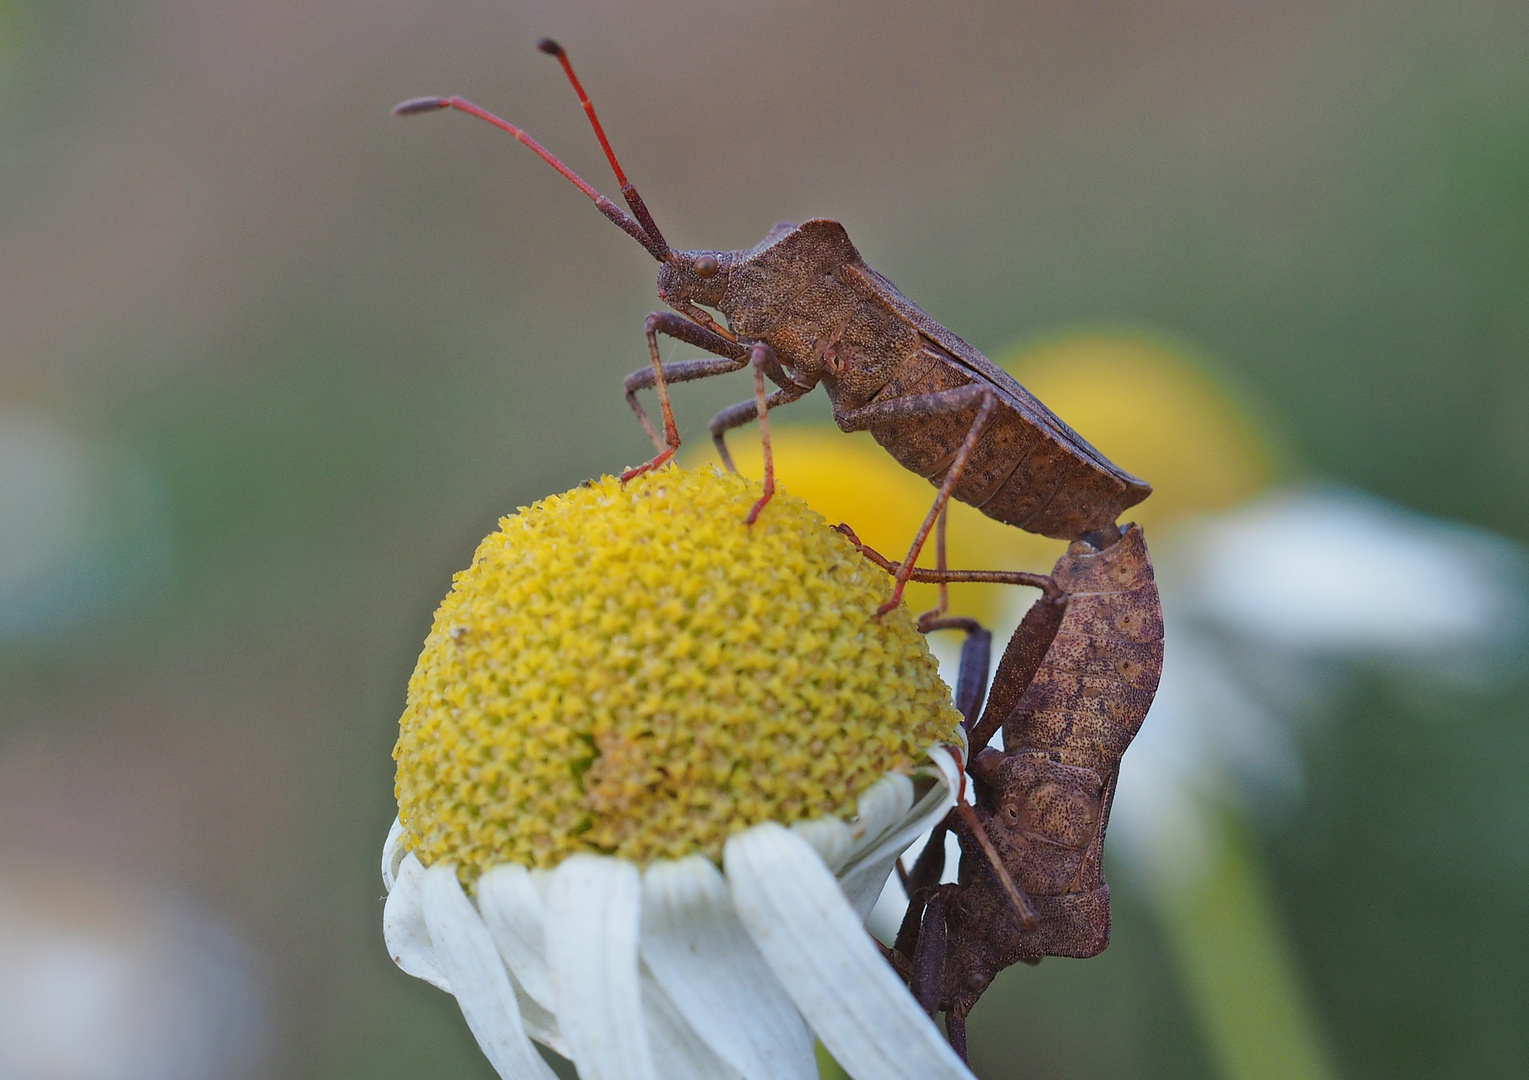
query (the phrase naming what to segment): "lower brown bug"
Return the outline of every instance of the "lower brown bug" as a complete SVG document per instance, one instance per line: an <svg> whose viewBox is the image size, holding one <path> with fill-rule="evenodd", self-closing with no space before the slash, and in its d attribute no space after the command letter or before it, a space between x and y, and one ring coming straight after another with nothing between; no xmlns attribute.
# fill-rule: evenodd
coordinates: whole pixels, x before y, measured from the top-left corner
<svg viewBox="0 0 1529 1080"><path fill-rule="evenodd" d="M967 628L956 698L968 729L973 802L964 797L937 829L904 881L911 902L889 957L929 1013L944 1012L952 1046L965 1058L965 1017L998 972L1017 962L1038 963L1045 956L1091 958L1109 945L1109 892L1103 874L1103 843L1120 762L1152 703L1162 668L1163 621L1150 558L1138 525L1101 530L1071 544L1050 575L916 571L911 580L987 580L1032 585L1043 590L1004 650L980 719L974 719L983 694L989 636L969 620L924 620L920 629ZM957 883L941 884L947 831L957 834L962 852ZM1004 751L986 747L1001 726ZM862 547L868 556L890 571L896 565Z"/></svg>

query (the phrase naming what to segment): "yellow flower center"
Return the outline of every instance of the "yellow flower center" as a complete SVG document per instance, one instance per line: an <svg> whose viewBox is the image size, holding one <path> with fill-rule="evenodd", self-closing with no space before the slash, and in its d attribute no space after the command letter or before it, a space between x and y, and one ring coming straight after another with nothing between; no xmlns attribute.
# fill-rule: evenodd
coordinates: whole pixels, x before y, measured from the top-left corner
<svg viewBox="0 0 1529 1080"><path fill-rule="evenodd" d="M578 851L612 853L641 863L700 852L717 859L726 837L755 823L853 815L856 799L886 772L912 772L932 744L952 740L960 719L905 608L875 620L891 582L800 500L779 492L754 527L742 523L761 486L753 480L709 469L668 469L623 486L609 477L520 510L486 538L440 607L410 683L398 743L396 792L407 844L425 863L453 859L469 878L500 862L549 867Z"/></svg>

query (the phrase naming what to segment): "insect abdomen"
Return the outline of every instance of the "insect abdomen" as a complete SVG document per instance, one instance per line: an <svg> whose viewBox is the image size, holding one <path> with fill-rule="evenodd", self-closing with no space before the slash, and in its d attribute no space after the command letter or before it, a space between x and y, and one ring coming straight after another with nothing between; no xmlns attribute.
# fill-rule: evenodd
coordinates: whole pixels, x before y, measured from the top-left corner
<svg viewBox="0 0 1529 1080"><path fill-rule="evenodd" d="M1163 628L1161 609L1150 560L1139 526L1131 525L1118 542L1100 552L1069 550L1052 574L1068 596L1067 609L1046 657L1004 726L1006 750L1041 749L1061 763L1091 769L1107 780L1113 776L1124 752L1146 717L1161 673Z"/></svg>

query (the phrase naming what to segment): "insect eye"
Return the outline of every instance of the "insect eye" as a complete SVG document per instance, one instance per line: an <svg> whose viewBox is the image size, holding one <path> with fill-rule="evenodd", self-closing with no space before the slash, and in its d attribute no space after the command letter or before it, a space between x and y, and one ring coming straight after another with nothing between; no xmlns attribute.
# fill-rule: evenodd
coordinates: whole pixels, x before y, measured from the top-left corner
<svg viewBox="0 0 1529 1080"><path fill-rule="evenodd" d="M704 254L697 257L694 262L694 272L703 279L708 279L718 274L719 266L717 258L710 254Z"/></svg>

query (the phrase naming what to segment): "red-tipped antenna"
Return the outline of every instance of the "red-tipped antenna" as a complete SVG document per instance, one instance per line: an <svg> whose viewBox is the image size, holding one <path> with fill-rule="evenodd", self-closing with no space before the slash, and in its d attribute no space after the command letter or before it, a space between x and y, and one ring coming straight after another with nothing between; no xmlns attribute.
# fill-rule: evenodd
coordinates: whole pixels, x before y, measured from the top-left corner
<svg viewBox="0 0 1529 1080"><path fill-rule="evenodd" d="M635 220L590 185L522 130L499 117L458 96L445 97L426 97L407 100L394 107L394 115L403 116L449 108L456 109L485 121L508 133L535 153L592 199L602 214L635 239L659 262L665 262L669 255L669 248L660 235L651 235Z"/></svg>
<svg viewBox="0 0 1529 1080"><path fill-rule="evenodd" d="M618 181L624 199L643 228L667 254L669 248L640 195L628 179L619 164L591 102L574 72L565 50L556 41L545 37L538 44L539 50L558 59L576 93Z"/></svg>

